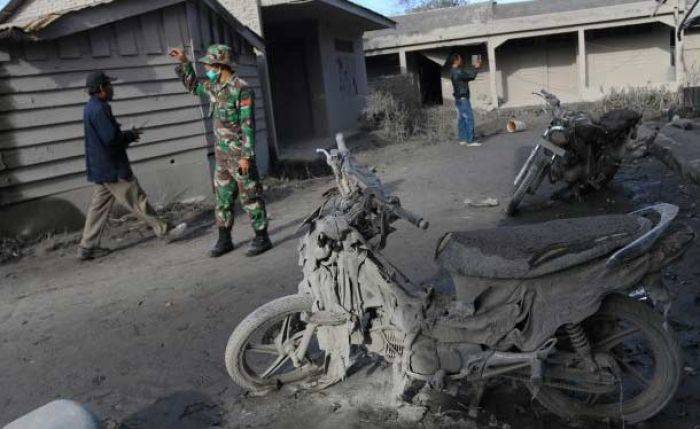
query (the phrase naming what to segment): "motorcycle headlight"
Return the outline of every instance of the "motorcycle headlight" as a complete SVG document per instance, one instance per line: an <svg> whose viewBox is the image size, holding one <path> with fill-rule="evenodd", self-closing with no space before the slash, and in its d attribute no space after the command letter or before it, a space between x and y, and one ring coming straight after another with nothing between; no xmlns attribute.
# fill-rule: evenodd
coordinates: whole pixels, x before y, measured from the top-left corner
<svg viewBox="0 0 700 429"><path fill-rule="evenodd" d="M558 126L556 126L549 129L547 135L547 139L552 143L558 146L565 146L568 142L568 138L565 128Z"/></svg>

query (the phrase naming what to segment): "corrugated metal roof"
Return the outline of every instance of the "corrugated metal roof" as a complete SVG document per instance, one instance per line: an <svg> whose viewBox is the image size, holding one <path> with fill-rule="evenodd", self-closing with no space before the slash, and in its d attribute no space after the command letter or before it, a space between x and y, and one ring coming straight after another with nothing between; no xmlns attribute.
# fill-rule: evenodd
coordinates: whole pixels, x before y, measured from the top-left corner
<svg viewBox="0 0 700 429"><path fill-rule="evenodd" d="M11 0L0 12L0 38L21 38L26 37L45 28L65 15L71 13L92 7L107 5L118 0ZM234 15L234 19L240 27L239 31L252 45L261 50L265 50L264 40L249 28L239 22ZM220 4L219 0L213 0Z"/></svg>
<svg viewBox="0 0 700 429"><path fill-rule="evenodd" d="M0 25L0 31L14 29L29 33L43 29L62 16L66 14L86 8L110 3L116 0L23 0L19 6L15 5L15 9Z"/></svg>

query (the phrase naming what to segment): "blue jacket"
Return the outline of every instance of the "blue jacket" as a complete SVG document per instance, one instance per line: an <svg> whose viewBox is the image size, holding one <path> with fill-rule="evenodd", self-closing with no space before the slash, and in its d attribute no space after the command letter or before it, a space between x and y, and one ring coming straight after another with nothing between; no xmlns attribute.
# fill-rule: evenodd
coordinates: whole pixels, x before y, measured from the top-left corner
<svg viewBox="0 0 700 429"><path fill-rule="evenodd" d="M108 103L102 101L93 95L84 109L85 149L87 173L88 180L95 183L114 182L131 179L133 175L127 155L126 150L129 144L135 140L135 134L131 131L122 132L112 113L111 108Z"/></svg>

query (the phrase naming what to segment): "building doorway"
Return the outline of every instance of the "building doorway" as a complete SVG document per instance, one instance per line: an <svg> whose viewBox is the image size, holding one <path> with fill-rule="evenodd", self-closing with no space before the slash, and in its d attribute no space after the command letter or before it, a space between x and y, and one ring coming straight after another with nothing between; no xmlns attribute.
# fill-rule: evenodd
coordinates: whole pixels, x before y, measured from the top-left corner
<svg viewBox="0 0 700 429"><path fill-rule="evenodd" d="M443 105L442 88L442 69L440 65L434 61L429 59L422 55L417 55L417 63L419 83L420 87L422 104L428 106L439 105Z"/></svg>
<svg viewBox="0 0 700 429"><path fill-rule="evenodd" d="M314 131L308 68L304 40L294 41L274 42L269 46L270 72L273 100L278 138L281 143L297 141L313 137Z"/></svg>

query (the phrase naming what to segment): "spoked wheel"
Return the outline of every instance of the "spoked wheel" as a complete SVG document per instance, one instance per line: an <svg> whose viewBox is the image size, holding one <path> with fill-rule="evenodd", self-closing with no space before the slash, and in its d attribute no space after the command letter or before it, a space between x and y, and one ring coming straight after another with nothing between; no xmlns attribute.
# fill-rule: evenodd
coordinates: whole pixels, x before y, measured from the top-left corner
<svg viewBox="0 0 700 429"><path fill-rule="evenodd" d="M280 298L261 306L243 320L235 329L229 339L225 354L226 368L233 381L253 394L263 394L287 384L307 381L311 382L322 373L325 354L320 350L314 333L309 339L307 351L303 356L299 356L298 350L302 344L312 304L310 297L294 295Z"/></svg>
<svg viewBox="0 0 700 429"><path fill-rule="evenodd" d="M541 162L535 162L527 172L524 178L515 188L510 201L505 211L507 216L514 216L517 212L520 204L528 192L534 193L537 189L532 189L535 187L543 172L544 166Z"/></svg>
<svg viewBox="0 0 700 429"><path fill-rule="evenodd" d="M599 391L595 393L545 386L540 389L536 399L554 413L566 418L581 418L623 420L632 423L644 421L659 413L674 396L680 381L682 361L679 346L674 335L663 328L662 318L645 304L622 296L609 296L599 311L581 324L590 341L597 363L605 362L610 376L616 380L611 388L604 392ZM572 370L582 370L584 366L580 359L578 364L572 363Z"/></svg>

